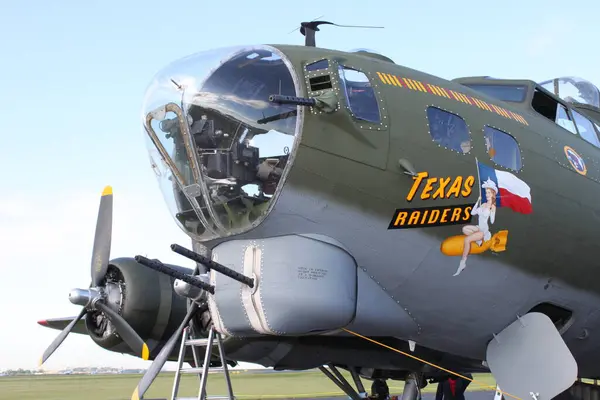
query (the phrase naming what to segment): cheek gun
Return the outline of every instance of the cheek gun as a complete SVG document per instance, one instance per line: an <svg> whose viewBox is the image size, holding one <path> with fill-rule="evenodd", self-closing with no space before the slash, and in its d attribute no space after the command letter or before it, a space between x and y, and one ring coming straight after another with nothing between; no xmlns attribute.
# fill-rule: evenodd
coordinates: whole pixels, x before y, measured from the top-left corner
<svg viewBox="0 0 600 400"><path fill-rule="evenodd" d="M273 103L282 104L288 104L302 106L314 106L318 103L315 98L306 98L293 96L275 95L269 95L269 101Z"/></svg>
<svg viewBox="0 0 600 400"><path fill-rule="evenodd" d="M337 109L338 99L334 92L327 92L315 97L311 97L307 98L294 96L274 95L269 95L269 102L284 105L292 105L310 107L315 107L325 112L332 112Z"/></svg>
<svg viewBox="0 0 600 400"><path fill-rule="evenodd" d="M135 259L138 263L154 270L170 276L176 279L187 283L188 285L181 284L176 282L177 290L178 294L194 299L202 299L202 290L211 294L215 294L215 287L195 276L186 274L178 271L168 266L156 259L152 260L138 254ZM199 254L176 244L172 244L171 249L175 252L198 263L203 264L207 269L216 271L251 288L255 285L254 279L250 278Z"/></svg>
<svg viewBox="0 0 600 400"><path fill-rule="evenodd" d="M140 255L136 255L135 259L138 263L154 270L170 276L174 278L185 282L199 289L205 290L214 295L214 286L210 285L191 275L185 274L167 266L158 260L156 259L152 260Z"/></svg>
<svg viewBox="0 0 600 400"><path fill-rule="evenodd" d="M248 277L222 265L204 256L173 243L170 248L175 252L189 259L202 264L209 269L211 269L252 288L254 287L254 280Z"/></svg>

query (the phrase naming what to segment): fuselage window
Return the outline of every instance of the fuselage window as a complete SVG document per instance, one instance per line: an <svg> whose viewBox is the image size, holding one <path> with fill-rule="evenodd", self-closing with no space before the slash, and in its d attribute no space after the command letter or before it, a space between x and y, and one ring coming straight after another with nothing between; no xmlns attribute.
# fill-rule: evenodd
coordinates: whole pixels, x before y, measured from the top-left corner
<svg viewBox="0 0 600 400"><path fill-rule="evenodd" d="M592 122L582 115L572 109L572 114L576 125L580 135L583 139L597 147L600 147L600 142L592 124Z"/></svg>
<svg viewBox="0 0 600 400"><path fill-rule="evenodd" d="M435 107L428 107L427 112L427 116L429 124L429 130L432 137L433 141L446 148L464 154L468 153L471 149L471 140L466 122L459 116L455 114L447 112Z"/></svg>
<svg viewBox="0 0 600 400"><path fill-rule="evenodd" d="M365 74L361 72L344 66L339 66L339 72L340 78L343 85L348 106L353 116L358 119L375 123L381 123L381 118L377 101L374 90L369 80Z"/></svg>
<svg viewBox="0 0 600 400"><path fill-rule="evenodd" d="M496 164L515 171L519 171L522 167L521 155L519 146L516 140L510 135L497 129L485 125L484 130L484 135L486 150L491 160Z"/></svg>

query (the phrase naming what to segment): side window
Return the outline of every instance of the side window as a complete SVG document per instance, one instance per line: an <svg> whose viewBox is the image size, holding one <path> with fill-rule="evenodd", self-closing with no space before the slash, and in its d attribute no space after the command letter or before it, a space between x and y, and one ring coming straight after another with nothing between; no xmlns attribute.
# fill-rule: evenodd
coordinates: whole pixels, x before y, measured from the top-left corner
<svg viewBox="0 0 600 400"><path fill-rule="evenodd" d="M380 124L381 118L377 101L374 90L370 82L365 74L361 72L344 66L339 66L339 72L340 78L344 86L346 99L348 106L353 116L358 119Z"/></svg>
<svg viewBox="0 0 600 400"><path fill-rule="evenodd" d="M519 171L522 167L521 155L519 146L516 140L510 135L497 129L485 125L484 130L484 136L487 153L492 161L496 164L515 171Z"/></svg>
<svg viewBox="0 0 600 400"><path fill-rule="evenodd" d="M597 147L600 147L600 142L592 124L592 122L582 115L572 109L572 114L576 125L580 135L583 139Z"/></svg>
<svg viewBox="0 0 600 400"><path fill-rule="evenodd" d="M575 126L573 122L569 116L566 108L563 105L559 104L558 105L557 113L555 122L562 127L574 134L578 133L577 132Z"/></svg>
<svg viewBox="0 0 600 400"><path fill-rule="evenodd" d="M464 154L468 153L471 149L471 140L466 122L459 116L453 113L447 112L435 107L427 107L427 115L430 133L434 141L445 148Z"/></svg>

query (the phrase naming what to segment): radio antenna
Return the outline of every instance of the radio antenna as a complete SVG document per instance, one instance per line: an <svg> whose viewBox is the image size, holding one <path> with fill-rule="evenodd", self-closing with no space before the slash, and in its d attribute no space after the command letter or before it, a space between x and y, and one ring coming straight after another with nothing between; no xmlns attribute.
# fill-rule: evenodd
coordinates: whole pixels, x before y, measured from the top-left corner
<svg viewBox="0 0 600 400"><path fill-rule="evenodd" d="M301 26L299 26L295 28L291 31L287 33L290 34L295 32L299 30L300 28L301 30ZM310 21L311 22L315 22L313 21L319 20L319 19L324 17L324 15L322 15L318 17Z"/></svg>
<svg viewBox="0 0 600 400"><path fill-rule="evenodd" d="M305 46L316 47L316 42L315 35L316 37L316 32L320 30L318 25L331 25L339 27L352 28L369 28L382 29L385 27L379 26L370 26L348 25L342 25L327 21L312 21L308 22L302 22L301 24L300 33L305 36Z"/></svg>

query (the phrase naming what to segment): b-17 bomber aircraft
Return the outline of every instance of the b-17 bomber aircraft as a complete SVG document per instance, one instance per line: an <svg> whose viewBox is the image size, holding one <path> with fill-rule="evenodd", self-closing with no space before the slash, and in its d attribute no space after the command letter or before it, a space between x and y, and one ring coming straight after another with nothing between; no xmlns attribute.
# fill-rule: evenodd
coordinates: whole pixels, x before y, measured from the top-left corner
<svg viewBox="0 0 600 400"><path fill-rule="evenodd" d="M324 20L301 24L306 45L261 45L210 50L176 61L154 76L144 99L142 125L154 171L174 220L191 239L191 250L176 244L171 249L197 263L195 271L141 256L110 259L113 190L107 187L102 197L93 252L90 288L71 291L70 301L83 307L80 316L39 321L43 325L63 331L42 357L44 362L71 331L86 335L108 351L130 354L154 361L132 396L140 399L167 360L175 361L189 326L199 338L220 339L204 360L182 345L184 360L197 368L249 362L280 370L320 369L354 400L365 391L360 379L405 380L404 400L415 400L427 382L449 376L491 371L506 398L542 400L599 389L577 378L600 379L600 280L597 273L597 229L600 219L600 91L591 82L569 76L538 83L525 79L500 79L484 76L447 80L397 64L388 57L365 49L347 52L316 47L315 33ZM339 373L339 368L351 372L357 390Z"/></svg>

